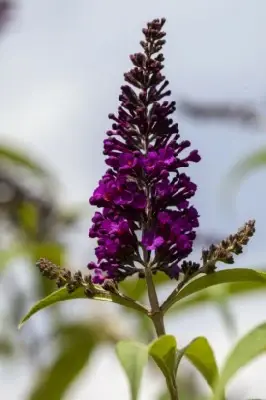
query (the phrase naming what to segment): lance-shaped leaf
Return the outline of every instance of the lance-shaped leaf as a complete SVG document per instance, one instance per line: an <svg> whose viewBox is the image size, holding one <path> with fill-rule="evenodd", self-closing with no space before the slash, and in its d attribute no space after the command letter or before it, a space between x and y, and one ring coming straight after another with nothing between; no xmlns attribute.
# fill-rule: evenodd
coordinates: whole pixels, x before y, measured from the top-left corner
<svg viewBox="0 0 266 400"><path fill-rule="evenodd" d="M24 153L21 149L16 148L13 146L8 146L1 144L0 149L0 161L7 161L14 165L25 168L29 170L37 175L44 177L48 177L49 175L47 171L38 163L31 159L28 154Z"/></svg>
<svg viewBox="0 0 266 400"><path fill-rule="evenodd" d="M13 261L17 258L23 257L28 254L27 249L26 251L25 246L19 245L15 245L6 249L0 250L0 271L6 267L10 261Z"/></svg>
<svg viewBox="0 0 266 400"><path fill-rule="evenodd" d="M2 335L1 334L0 341L0 357L5 356L3 357L8 357L12 355L13 355L14 351L14 346L11 340L7 337L2 337Z"/></svg>
<svg viewBox="0 0 266 400"><path fill-rule="evenodd" d="M234 374L251 361L260 355L266 352L266 323L265 323L258 326L243 337L239 341L236 345L227 359L221 373L214 392L213 400L223 400L223 393L226 386L229 381L233 378Z"/></svg>
<svg viewBox="0 0 266 400"><path fill-rule="evenodd" d="M172 398L175 398L176 392L176 376L175 371L176 373L177 351L177 345L175 337L171 335L165 335L161 336L153 342L151 344L149 347L149 354L153 359L164 375L165 377L169 392L172 394Z"/></svg>
<svg viewBox="0 0 266 400"><path fill-rule="evenodd" d="M261 282L234 282L213 287L206 288L199 292L175 304L169 309L168 313L177 313L185 311L190 308L199 306L203 306L205 303L216 302L228 298L232 299L237 296L241 296L245 295L250 294L257 291L265 290L265 281Z"/></svg>
<svg viewBox="0 0 266 400"><path fill-rule="evenodd" d="M143 370L148 360L148 348L144 344L136 342L130 341L122 341L117 344L116 349L117 356L128 378L129 384L130 384L131 400L137 400L138 396L139 388L140 387Z"/></svg>
<svg viewBox="0 0 266 400"><path fill-rule="evenodd" d="M190 342L189 344L178 352L177 365L177 369L180 362L184 356L192 363L201 374L204 378L210 387L213 388L217 380L218 376L218 369L215 357L212 349L208 341L205 337L198 337Z"/></svg>
<svg viewBox="0 0 266 400"><path fill-rule="evenodd" d="M60 348L58 355L52 363L41 371L39 376L34 381L32 390L29 396L29 400L56 400L64 398L66 392L75 379L87 364L94 348L102 342L102 339L92 325L73 324L62 327L58 333L60 339L58 345Z"/></svg>
<svg viewBox="0 0 266 400"><path fill-rule="evenodd" d="M220 197L224 200L223 203L229 205L232 201L239 186L247 176L262 168L266 168L266 148L260 148L246 157L237 162L234 167L230 171L230 172L227 176L225 181L222 186L221 191L222 196Z"/></svg>
<svg viewBox="0 0 266 400"><path fill-rule="evenodd" d="M172 293L169 297L163 304L161 308L165 312L174 304L179 301L191 295L209 287L216 285L233 282L253 282L264 283L266 286L266 273L257 271L251 269L243 268L233 268L235 269L230 269L216 272L209 275L202 276L202 277L195 279L189 283L182 289L178 292Z"/></svg>
<svg viewBox="0 0 266 400"><path fill-rule="evenodd" d="M84 288L79 288L72 293L69 293L65 287L54 292L48 296L37 302L23 318L19 324L19 328L23 327L22 326L28 319L39 311L52 305L63 301L75 299L87 299L89 298L85 295ZM147 311L145 307L139 303L134 301L129 298L123 297L104 290L99 286L94 285L96 289L95 294L91 295L90 299L112 302L117 304L134 309L141 312L146 313Z"/></svg>

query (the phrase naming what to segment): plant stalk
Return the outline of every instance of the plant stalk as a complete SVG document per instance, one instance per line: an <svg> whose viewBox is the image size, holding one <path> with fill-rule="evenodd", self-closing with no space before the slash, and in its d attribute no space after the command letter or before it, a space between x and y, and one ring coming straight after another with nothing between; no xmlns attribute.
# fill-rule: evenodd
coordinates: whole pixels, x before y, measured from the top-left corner
<svg viewBox="0 0 266 400"><path fill-rule="evenodd" d="M149 315L153 323L158 337L164 335L165 335L164 316L159 304L158 298L153 280L152 272L148 265L145 269L145 275L148 293L149 300L151 309ZM171 400L179 400L177 387L176 382L175 371L173 371L172 379L167 381L167 385L169 392Z"/></svg>
<svg viewBox="0 0 266 400"><path fill-rule="evenodd" d="M167 382L168 390L169 390L170 398L172 400L179 400L178 392L177 388L175 375L173 373L173 377L171 381L172 382Z"/></svg>
<svg viewBox="0 0 266 400"><path fill-rule="evenodd" d="M145 269L145 275L147 286L149 300L151 309L149 315L151 319L152 320L158 337L164 335L165 333L165 329L164 325L163 314L160 308L158 299L153 279L151 270L148 265Z"/></svg>

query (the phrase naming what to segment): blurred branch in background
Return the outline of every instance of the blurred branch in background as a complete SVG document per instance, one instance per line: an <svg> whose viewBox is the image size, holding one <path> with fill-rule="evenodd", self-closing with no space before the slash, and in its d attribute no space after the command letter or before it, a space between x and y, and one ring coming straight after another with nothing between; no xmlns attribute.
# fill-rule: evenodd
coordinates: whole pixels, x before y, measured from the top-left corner
<svg viewBox="0 0 266 400"><path fill-rule="evenodd" d="M249 133L254 133L256 129L263 133L266 131L266 102L262 103L263 109L261 110L253 104L241 104L226 102L212 102L194 101L185 99L179 102L179 111L192 120L196 121L200 120L205 123L209 121L213 121L217 123L240 123L243 129L247 128ZM234 165L225 177L224 181L221 186L221 196L223 204L232 207L232 199L234 199L241 184L246 178L257 171L266 167L266 142L261 144L259 148L241 159L236 161Z"/></svg>
<svg viewBox="0 0 266 400"><path fill-rule="evenodd" d="M250 127L260 129L265 129L266 113L262 113L255 105L249 104L241 104L226 102L210 102L196 101L185 99L177 102L179 110L186 116L194 120L201 120L204 122L210 121L238 123L245 127ZM265 112L266 110L266 104L265 106Z"/></svg>
<svg viewBox="0 0 266 400"><path fill-rule="evenodd" d="M12 1L8 0L1 0L0 3L0 33L2 33L2 29L5 28L6 23L10 20L10 17L12 10L13 12L14 4Z"/></svg>

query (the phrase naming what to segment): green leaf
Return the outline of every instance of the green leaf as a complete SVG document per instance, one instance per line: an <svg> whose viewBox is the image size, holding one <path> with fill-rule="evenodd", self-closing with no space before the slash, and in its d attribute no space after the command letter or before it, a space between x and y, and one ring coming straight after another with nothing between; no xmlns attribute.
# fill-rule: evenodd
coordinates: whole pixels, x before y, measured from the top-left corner
<svg viewBox="0 0 266 400"><path fill-rule="evenodd" d="M128 296L133 298L136 300L141 300L147 292L147 287L145 279L134 278L130 278L120 283L119 285L124 293ZM153 276L154 285L157 287L166 283L169 283L169 278L164 273L160 272Z"/></svg>
<svg viewBox="0 0 266 400"><path fill-rule="evenodd" d="M0 356L9 357L13 354L14 350L13 343L7 338L1 337L0 340Z"/></svg>
<svg viewBox="0 0 266 400"><path fill-rule="evenodd" d="M29 397L29 400L55 400L62 399L68 388L86 365L92 352L97 344L99 343L97 333L90 325L74 324L61 328L61 340L59 344L61 348L57 357L53 363L48 367L40 371L39 378L35 384L33 389Z"/></svg>
<svg viewBox="0 0 266 400"><path fill-rule="evenodd" d="M26 154L23 151L19 149L14 146L5 146L1 143L0 150L0 162L2 161L6 161L11 162L11 163L28 169L35 173L36 175L43 176L48 176L47 172L41 165L34 161Z"/></svg>
<svg viewBox="0 0 266 400"><path fill-rule="evenodd" d="M163 373L166 375L174 370L176 365L176 357L177 345L175 337L171 335L164 335L153 341L149 347L149 354L154 360Z"/></svg>
<svg viewBox="0 0 266 400"><path fill-rule="evenodd" d="M266 273L257 271L251 269L243 268L235 268L216 272L209 275L206 275L193 280L177 293L166 300L162 305L162 309L165 313L172 305L181 300L195 293L212 286L226 283L235 282L247 282L262 283L266 285Z"/></svg>
<svg viewBox="0 0 266 400"><path fill-rule="evenodd" d="M266 148L261 149L257 150L248 156L238 162L231 172L231 177L238 179L242 179L246 177L246 175L257 169L266 167Z"/></svg>
<svg viewBox="0 0 266 400"><path fill-rule="evenodd" d="M214 392L213 400L223 400L223 392L228 382L233 378L234 374L251 361L260 355L266 352L266 323L265 323L258 326L243 337L239 341L236 345L227 359L220 375L220 379L219 379Z"/></svg>
<svg viewBox="0 0 266 400"><path fill-rule="evenodd" d="M217 300L214 305L215 305L223 321L229 337L230 339L235 336L236 336L237 332L236 322L233 314L232 314L230 305L226 298L220 298L222 297L218 298L217 299Z"/></svg>
<svg viewBox="0 0 266 400"><path fill-rule="evenodd" d="M38 211L37 206L29 202L22 202L17 210L18 215L19 217L20 225L30 237L35 237L37 233L39 221Z"/></svg>
<svg viewBox="0 0 266 400"><path fill-rule="evenodd" d="M128 378L130 386L131 396L131 400L137 400L140 385L143 371L148 359L148 348L144 344L136 342L130 341L120 341L116 346L116 352L122 366Z"/></svg>
<svg viewBox="0 0 266 400"><path fill-rule="evenodd" d="M69 294L65 287L54 292L48 296L36 303L24 317L21 321L19 325L19 330L22 326L28 319L39 311L43 309L59 302L68 300L77 299L88 299L84 292L84 288L79 288L72 293ZM96 292L90 299L112 302L146 313L146 308L140 304L129 299L128 298L124 298L110 292L104 291L99 285L95 285Z"/></svg>
<svg viewBox="0 0 266 400"><path fill-rule="evenodd" d="M153 341L154 340L156 336L154 330L154 326L152 321L147 315L138 313L137 315L138 319L137 330L137 336L141 338L145 343L149 343Z"/></svg>
<svg viewBox="0 0 266 400"><path fill-rule="evenodd" d="M175 377L176 365L177 357L176 358L177 351L177 345L175 337L171 335L165 335L160 337L150 344L149 349L149 354L153 359L164 375L166 379L167 384L170 394L171 392L174 397L175 393L176 384Z"/></svg>
<svg viewBox="0 0 266 400"><path fill-rule="evenodd" d="M131 277L120 283L119 282L119 286L120 290L128 296L133 298L137 300L141 299L142 295L146 292L146 284L145 279L140 279L133 277Z"/></svg>
<svg viewBox="0 0 266 400"><path fill-rule="evenodd" d="M50 242L37 242L32 245L30 244L29 248L31 259L32 264L35 265L37 260L41 258L45 258L57 265L65 265L66 261L66 257L65 248L62 244L55 242ZM55 282L47 279L44 279L42 275L36 269L36 275L38 276L39 296L41 297L45 297L52 293L56 288Z"/></svg>
<svg viewBox="0 0 266 400"><path fill-rule="evenodd" d="M0 270L4 269L9 263L10 262L16 259L24 256L28 254L26 247L18 244L15 244L7 249L1 250L0 251Z"/></svg>
<svg viewBox="0 0 266 400"><path fill-rule="evenodd" d="M266 168L266 148L256 150L256 151L244 158L237 162L233 168L230 171L226 178L225 182L222 186L221 192L222 194L221 198L225 199L227 204L233 199L238 188L240 183L249 175L253 172L262 168ZM227 198L225 198L224 193L225 193Z"/></svg>
<svg viewBox="0 0 266 400"><path fill-rule="evenodd" d="M178 352L177 368L183 356L185 356L192 363L205 379L212 389L217 381L218 373L218 369L215 357L212 349L208 341L205 337L198 337L190 342L189 344Z"/></svg>
<svg viewBox="0 0 266 400"><path fill-rule="evenodd" d="M40 242L33 245L31 251L32 255L32 259L36 262L38 259L42 258L46 258L50 260L52 262L57 265L64 265L65 263L65 247L61 244L57 242Z"/></svg>
<svg viewBox="0 0 266 400"><path fill-rule="evenodd" d="M190 308L203 305L209 302L215 302L224 299L231 298L244 295L260 290L265 289L265 282L232 282L234 283L225 284L213 287L206 288L198 293L192 295L188 298L186 298L175 304L169 309L168 313L176 313L185 311Z"/></svg>

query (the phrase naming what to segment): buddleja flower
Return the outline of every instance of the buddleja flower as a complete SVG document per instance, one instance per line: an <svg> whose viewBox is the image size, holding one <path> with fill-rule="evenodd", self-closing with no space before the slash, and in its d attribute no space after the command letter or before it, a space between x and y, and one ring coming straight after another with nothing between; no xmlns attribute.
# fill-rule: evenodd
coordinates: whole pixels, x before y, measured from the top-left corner
<svg viewBox="0 0 266 400"><path fill-rule="evenodd" d="M169 277L178 279L181 261L191 253L199 216L197 211L189 202L196 192L196 187L184 170L192 162L198 162L201 158L196 150L184 152L190 147L190 142L181 140L178 131L178 124L173 122L171 115L176 111L175 102L166 99L172 94L167 88L169 84L162 72L164 57L161 51L165 41L165 33L162 29L166 19L157 19L147 24L147 28L143 30L145 40L140 42L144 52L130 55L133 67L124 77L126 84L121 87L120 104L117 115L110 114L109 118L113 121L112 129L107 132L107 138L104 142L104 153L108 169L100 181L90 200L90 204L99 207L102 211L97 211L92 219L93 224L89 232L90 238L97 238L98 245L95 251L98 263L90 262L88 268L94 271L93 283L102 283L106 278L120 281L136 273L143 275L147 266L154 273L159 270L165 272Z"/></svg>

